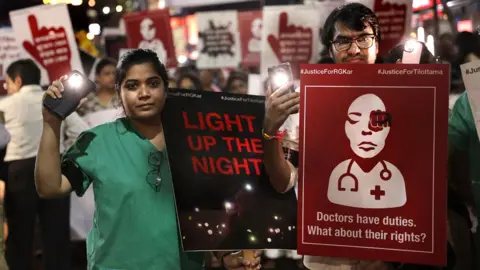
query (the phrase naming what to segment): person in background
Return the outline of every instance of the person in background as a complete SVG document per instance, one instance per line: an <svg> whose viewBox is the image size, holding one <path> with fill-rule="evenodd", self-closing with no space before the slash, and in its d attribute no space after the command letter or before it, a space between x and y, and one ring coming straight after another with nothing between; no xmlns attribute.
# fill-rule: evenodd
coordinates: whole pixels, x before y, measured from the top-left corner
<svg viewBox="0 0 480 270"><path fill-rule="evenodd" d="M177 84L178 88L194 90L203 90L202 84L201 84L200 80L194 71L190 70L183 70L178 76Z"/></svg>
<svg viewBox="0 0 480 270"><path fill-rule="evenodd" d="M60 131L61 120L43 108L43 129L35 174L37 190L41 197L62 197L74 192L81 197L90 185L94 184L95 210L95 221L87 239L88 269L130 269L155 270L159 269L180 270L203 269L203 261L204 253L187 253L182 251L177 224L172 181L171 177L160 115L164 107L168 82L167 72L154 51L138 49L125 53L118 67L116 79L117 89L126 117L96 127L84 132L62 158L55 154L59 148L58 135ZM257 266L258 262L252 264L238 260L237 256L229 254L224 259L227 269L240 269L249 265ZM52 84L45 93L53 98L62 99L62 84L64 77Z"/></svg>
<svg viewBox="0 0 480 270"><path fill-rule="evenodd" d="M457 63L460 65L473 61L480 60L480 37L470 32L461 32L456 36L455 41L455 46L457 53Z"/></svg>
<svg viewBox="0 0 480 270"><path fill-rule="evenodd" d="M95 70L95 81L98 87L97 91L91 93L87 96L87 100L77 110L78 114L82 117L90 113L92 113L107 109L112 109L119 105L119 100L115 90L115 80L116 64L114 61L107 59L102 59L97 63Z"/></svg>
<svg viewBox="0 0 480 270"><path fill-rule="evenodd" d="M40 198L35 190L34 171L37 153L40 142L39 136L42 132L42 97L44 92L40 86L40 70L32 60L27 59L14 62L7 68L6 85L8 96L0 101L0 109L3 113L5 118L5 125L11 136L11 140L7 147L5 159L8 165L5 200L5 212L8 225L8 237L6 243L6 258L10 269L32 269L32 248L34 237L34 229L38 214L42 234L45 269L69 269L70 259L70 237L69 214L70 198L61 198L48 200ZM67 125L76 130L71 133L78 133L85 127L78 114L74 113L66 119ZM63 138L59 136L62 146L52 156L59 156L63 151ZM64 131L65 126L61 126Z"/></svg>
<svg viewBox="0 0 480 270"><path fill-rule="evenodd" d="M336 64L347 63L374 64L377 59L378 48L381 38L379 21L374 12L360 3L348 3L337 8L327 17L322 33L322 43L329 51L330 56ZM286 120L291 117L298 119L298 113L300 105L300 97L298 92L290 93L285 93L292 85L291 83L269 95L267 100L266 111L263 128L264 146L264 163L272 184L278 192L284 193L295 187L298 178L297 169L290 161L286 160L281 141L277 135L282 126L287 122L298 123L298 121ZM304 256L304 263L307 268L312 270L335 269L362 269L381 270L388 269L389 264L379 261L366 261L344 258L339 258ZM286 126L287 133L297 130L297 126ZM298 136L288 136L294 138L298 146Z"/></svg>
<svg viewBox="0 0 480 270"><path fill-rule="evenodd" d="M232 71L229 75L229 76L226 83L226 88L223 90L226 92L238 94L248 94L248 76L246 73L239 71Z"/></svg>
<svg viewBox="0 0 480 270"><path fill-rule="evenodd" d="M214 83L215 75L221 75L221 71L208 69L201 69L199 73L199 77L202 84L202 89L205 91L221 92L221 88L217 85Z"/></svg>
<svg viewBox="0 0 480 270"><path fill-rule="evenodd" d="M4 243L6 235L6 231L4 229L4 223L5 219L4 212L4 207L5 185L5 181L6 177L4 172L5 168L4 163L4 159L6 151L6 148L11 138L10 134L6 129L4 124L5 122L3 114L0 114L0 270L8 270L7 262L6 262L4 254Z"/></svg>

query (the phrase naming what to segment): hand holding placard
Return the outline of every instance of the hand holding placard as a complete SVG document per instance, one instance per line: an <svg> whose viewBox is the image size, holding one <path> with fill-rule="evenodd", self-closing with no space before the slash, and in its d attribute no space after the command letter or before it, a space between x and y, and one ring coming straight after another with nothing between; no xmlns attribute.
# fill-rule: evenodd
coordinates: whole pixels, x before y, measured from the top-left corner
<svg viewBox="0 0 480 270"><path fill-rule="evenodd" d="M44 27L39 28L35 15L30 15L28 18L28 22L32 33L33 43L24 40L23 45L25 49L41 66L47 70L50 81L57 79L71 71L71 63L70 65L71 54L70 47L64 27L55 28L53 27L48 28Z"/></svg>
<svg viewBox="0 0 480 270"><path fill-rule="evenodd" d="M312 55L312 43L313 37L311 28L298 27L292 24L288 25L288 15L286 12L282 12L279 17L279 24L278 39L273 35L268 35L268 41L273 51L281 63L286 62L309 62Z"/></svg>

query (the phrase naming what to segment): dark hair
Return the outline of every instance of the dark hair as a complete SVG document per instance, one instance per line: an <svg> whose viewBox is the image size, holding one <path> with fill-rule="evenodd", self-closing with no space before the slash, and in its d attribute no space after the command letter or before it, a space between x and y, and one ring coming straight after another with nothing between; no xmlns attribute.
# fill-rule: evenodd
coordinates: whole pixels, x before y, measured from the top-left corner
<svg viewBox="0 0 480 270"><path fill-rule="evenodd" d="M384 60L385 63L395 63L400 59L403 57L404 45L405 44L400 44L395 47L391 49L385 57ZM422 50L420 60L420 64L432 64L436 63L436 61L435 56L431 53L426 45L422 42L420 42L422 45Z"/></svg>
<svg viewBox="0 0 480 270"><path fill-rule="evenodd" d="M37 65L30 59L22 59L14 62L9 65L6 71L7 75L13 80L18 76L22 79L22 86L35 84L38 85L40 84L41 72ZM57 78L51 78L54 79L59 79Z"/></svg>
<svg viewBox="0 0 480 270"><path fill-rule="evenodd" d="M152 64L154 69L162 79L165 88L168 88L168 77L167 70L154 51L145 49L136 49L128 52L123 55L117 67L116 74L116 85L117 91L120 91L122 82L125 78L127 73L134 65L138 65L148 63Z"/></svg>
<svg viewBox="0 0 480 270"><path fill-rule="evenodd" d="M473 54L480 58L480 37L470 32L462 32L457 35L457 36L455 40L455 44L457 45L459 52L459 59L458 57L459 64L465 63L465 59L469 54Z"/></svg>
<svg viewBox="0 0 480 270"><path fill-rule="evenodd" d="M357 31L363 31L368 25L373 29L373 33L376 37L377 41L380 42L381 40L381 36L379 22L377 17L373 11L364 5L359 3L349 3L339 7L332 11L326 20L323 29L321 36L321 39L324 46L330 49L331 43L335 33L335 26L338 21L346 25L349 29Z"/></svg>
<svg viewBox="0 0 480 270"><path fill-rule="evenodd" d="M187 78L191 80L193 83L196 91L197 90L203 90L203 87L200 80L198 76L194 71L190 70L183 70L178 76L177 83L177 87L180 88L180 83L181 83L183 79Z"/></svg>
<svg viewBox="0 0 480 270"><path fill-rule="evenodd" d="M97 64L95 68L95 75L97 75L98 76L106 66L112 66L116 67L117 65L113 60L107 59L103 58L105 59L101 59Z"/></svg>
<svg viewBox="0 0 480 270"><path fill-rule="evenodd" d="M232 84L234 80L240 80L244 81L248 83L248 75L245 73L241 71L239 71L233 70L235 71L231 71L227 80L225 89L223 90L226 92L231 92L231 90Z"/></svg>

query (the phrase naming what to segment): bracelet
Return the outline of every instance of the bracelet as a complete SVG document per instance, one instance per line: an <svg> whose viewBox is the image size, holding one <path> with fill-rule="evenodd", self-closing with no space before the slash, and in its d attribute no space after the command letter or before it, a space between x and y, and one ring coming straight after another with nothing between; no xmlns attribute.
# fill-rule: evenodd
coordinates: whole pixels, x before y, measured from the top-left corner
<svg viewBox="0 0 480 270"><path fill-rule="evenodd" d="M284 130L281 132L277 132L277 134L275 135L271 135L267 133L266 133L264 129L262 129L262 134L263 138L267 140L278 139L280 140L281 139L285 136L286 132L286 130Z"/></svg>

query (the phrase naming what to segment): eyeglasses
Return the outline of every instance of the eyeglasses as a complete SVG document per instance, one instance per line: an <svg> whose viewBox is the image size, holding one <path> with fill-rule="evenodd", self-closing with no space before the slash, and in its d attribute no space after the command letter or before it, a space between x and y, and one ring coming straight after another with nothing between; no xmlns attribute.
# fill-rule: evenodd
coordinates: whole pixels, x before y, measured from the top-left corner
<svg viewBox="0 0 480 270"><path fill-rule="evenodd" d="M366 49L370 48L373 44L375 39L375 35L367 35L352 39L342 38L335 40L337 41L332 41L333 46L334 46L337 51L345 51L349 50L354 42L355 42L358 48L362 49Z"/></svg>
<svg viewBox="0 0 480 270"><path fill-rule="evenodd" d="M159 192L160 190L162 180L161 175L161 168L164 158L164 156L163 152L152 152L149 154L148 161L149 165L151 169L146 178L147 183L155 190L153 191Z"/></svg>

